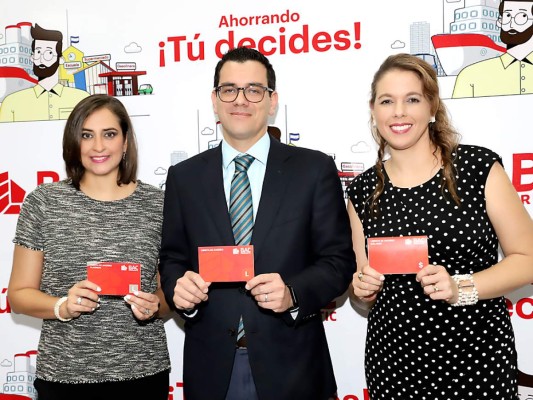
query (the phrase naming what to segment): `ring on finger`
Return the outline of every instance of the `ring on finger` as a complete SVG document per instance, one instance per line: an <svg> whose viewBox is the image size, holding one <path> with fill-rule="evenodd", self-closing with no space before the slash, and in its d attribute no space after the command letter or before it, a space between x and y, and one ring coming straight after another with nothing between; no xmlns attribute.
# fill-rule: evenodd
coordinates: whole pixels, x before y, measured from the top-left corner
<svg viewBox="0 0 533 400"><path fill-rule="evenodd" d="M77 301L76 299L76 304L79 305L81 305L82 301L82 297L78 296Z"/></svg>
<svg viewBox="0 0 533 400"><path fill-rule="evenodd" d="M144 314L146 315L150 315L151 313L151 311L149 309L145 308Z"/></svg>
<svg viewBox="0 0 533 400"><path fill-rule="evenodd" d="M359 272L358 275L358 279L361 281L363 281L363 276L365 275L361 272Z"/></svg>
<svg viewBox="0 0 533 400"><path fill-rule="evenodd" d="M268 302L268 294L265 294L264 302Z"/></svg>
<svg viewBox="0 0 533 400"><path fill-rule="evenodd" d="M435 285L433 285L433 288L434 292L438 292L440 289Z"/></svg>

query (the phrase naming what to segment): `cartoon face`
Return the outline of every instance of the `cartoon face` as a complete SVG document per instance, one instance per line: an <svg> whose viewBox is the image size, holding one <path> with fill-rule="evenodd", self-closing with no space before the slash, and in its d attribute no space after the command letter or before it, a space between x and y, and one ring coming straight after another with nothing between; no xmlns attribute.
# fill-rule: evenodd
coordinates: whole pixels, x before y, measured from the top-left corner
<svg viewBox="0 0 533 400"><path fill-rule="evenodd" d="M56 51L57 41L39 40L35 40L35 47L33 52L32 57L34 64L40 66L45 67L49 67L54 64L57 60L58 55Z"/></svg>
<svg viewBox="0 0 533 400"><path fill-rule="evenodd" d="M500 19L501 28L508 31L513 29L519 32L523 31L532 25L533 16L531 11L533 4L533 2L505 1L504 6L503 13Z"/></svg>
<svg viewBox="0 0 533 400"><path fill-rule="evenodd" d="M529 2L517 1L504 1L503 13L497 21L497 25L501 28L501 38L503 42L509 45L518 45L527 42L533 35L533 15L532 13L533 1Z"/></svg>
<svg viewBox="0 0 533 400"><path fill-rule="evenodd" d="M40 80L48 78L54 75L59 67L60 64L58 55L56 51L56 41L40 40L35 40L35 47L31 57L33 61L33 72Z"/></svg>

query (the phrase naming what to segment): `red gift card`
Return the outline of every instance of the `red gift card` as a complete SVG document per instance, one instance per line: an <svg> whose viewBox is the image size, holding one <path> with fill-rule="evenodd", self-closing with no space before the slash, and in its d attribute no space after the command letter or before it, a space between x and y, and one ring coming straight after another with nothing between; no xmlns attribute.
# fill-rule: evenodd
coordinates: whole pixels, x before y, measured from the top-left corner
<svg viewBox="0 0 533 400"><path fill-rule="evenodd" d="M368 257L369 265L380 273L387 274L403 274L418 273L419 270L428 264L428 253L427 236L405 236L403 237L380 237L368 238L367 242L368 250Z"/></svg>
<svg viewBox="0 0 533 400"><path fill-rule="evenodd" d="M99 285L101 289L100 294L104 295L123 296L129 293L140 290L141 286L141 264L137 263L119 262L90 262L87 266L87 279L90 281Z"/></svg>
<svg viewBox="0 0 533 400"><path fill-rule="evenodd" d="M254 275L254 254L252 245L244 246L220 246L198 247L199 269L199 273L205 282L234 282L249 281Z"/></svg>

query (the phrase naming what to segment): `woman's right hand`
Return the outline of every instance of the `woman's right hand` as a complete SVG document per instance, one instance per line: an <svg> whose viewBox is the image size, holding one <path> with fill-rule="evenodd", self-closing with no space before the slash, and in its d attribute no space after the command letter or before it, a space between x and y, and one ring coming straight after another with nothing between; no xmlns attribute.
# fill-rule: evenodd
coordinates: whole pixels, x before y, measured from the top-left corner
<svg viewBox="0 0 533 400"><path fill-rule="evenodd" d="M352 283L353 293L356 298L364 302L372 302L376 300L377 295L382 289L385 276L372 268L367 264L354 273Z"/></svg>
<svg viewBox="0 0 533 400"><path fill-rule="evenodd" d="M99 297L98 292L101 291L100 287L91 281L84 280L77 283L68 290L68 298L65 304L67 316L69 318L78 318L83 313L89 313L95 311L99 306ZM63 313L59 312L63 315Z"/></svg>

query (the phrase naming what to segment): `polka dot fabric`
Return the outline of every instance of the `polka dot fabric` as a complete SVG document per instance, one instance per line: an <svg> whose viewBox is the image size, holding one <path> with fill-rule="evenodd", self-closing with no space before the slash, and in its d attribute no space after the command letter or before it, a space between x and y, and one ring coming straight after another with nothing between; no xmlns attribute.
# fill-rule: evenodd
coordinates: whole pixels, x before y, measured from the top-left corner
<svg viewBox="0 0 533 400"><path fill-rule="evenodd" d="M444 400L474 399L509 400L518 399L517 386L517 362L513 331L508 311L503 297L479 301L475 306L453 307L442 301L434 301L424 294L414 275L388 275L376 302L369 315L365 354L365 373L371 400L391 399ZM462 200L461 206L456 206L447 190L440 189L441 171L427 182L413 188L399 188L393 186L386 175L386 186L379 203L380 211L378 218L370 217L367 201L377 183L375 166L356 177L347 190L350 200L362 222L366 237L428 235L429 263L445 266L451 275L473 273L488 268L498 261L498 241L487 215L484 194L485 183L490 169L495 162L501 162L501 158L490 150L476 146L461 145L454 156L456 161L458 193Z"/></svg>

